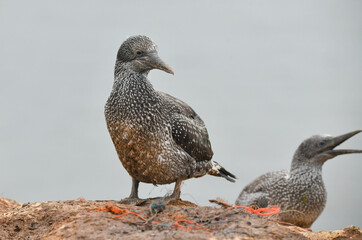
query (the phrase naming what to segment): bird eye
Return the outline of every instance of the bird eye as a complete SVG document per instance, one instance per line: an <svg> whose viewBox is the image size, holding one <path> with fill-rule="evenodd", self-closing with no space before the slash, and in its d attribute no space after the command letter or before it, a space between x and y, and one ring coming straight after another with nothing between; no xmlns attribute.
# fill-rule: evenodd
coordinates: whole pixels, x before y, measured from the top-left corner
<svg viewBox="0 0 362 240"><path fill-rule="evenodd" d="M325 141L321 141L319 144L321 146L323 146L327 143Z"/></svg>
<svg viewBox="0 0 362 240"><path fill-rule="evenodd" d="M141 56L143 53L141 50L137 50L136 52L137 56Z"/></svg>

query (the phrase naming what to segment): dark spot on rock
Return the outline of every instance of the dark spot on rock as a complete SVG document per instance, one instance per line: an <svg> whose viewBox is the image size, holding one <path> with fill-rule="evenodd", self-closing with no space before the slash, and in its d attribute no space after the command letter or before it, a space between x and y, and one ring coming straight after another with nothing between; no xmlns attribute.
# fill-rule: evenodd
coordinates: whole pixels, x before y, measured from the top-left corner
<svg viewBox="0 0 362 240"><path fill-rule="evenodd" d="M29 230L33 230L37 228L38 223L36 222L32 222L30 225Z"/></svg>

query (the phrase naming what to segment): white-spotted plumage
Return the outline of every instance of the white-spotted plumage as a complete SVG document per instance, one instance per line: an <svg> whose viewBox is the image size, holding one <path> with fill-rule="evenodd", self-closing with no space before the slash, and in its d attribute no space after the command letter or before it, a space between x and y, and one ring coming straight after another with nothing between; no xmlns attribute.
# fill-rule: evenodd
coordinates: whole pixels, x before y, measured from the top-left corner
<svg viewBox="0 0 362 240"><path fill-rule="evenodd" d="M221 167L213 171L212 152L208 134L204 123L194 110L185 103L167 94L155 90L147 78L148 71L157 68L170 73L174 72L157 56L156 45L146 36L135 36L127 39L121 46L118 52L115 70L115 79L112 90L105 107L105 113L108 129L121 162L133 179L133 185L130 197L138 197L137 191L139 182L158 184L177 182L173 196L178 199L180 193L179 189L182 181L189 178L202 176L208 173L213 175L222 176L231 181L236 177Z"/></svg>
<svg viewBox="0 0 362 240"><path fill-rule="evenodd" d="M322 212L325 206L327 195L322 176L322 167L325 161L342 154L355 153L362 153L362 150L343 150L339 149L335 150L334 148L343 142L361 131L357 130L337 137L332 137L329 135L316 135L309 138L302 142L296 151L293 158L290 170L284 170L266 173L262 175L246 186L242 191L234 204L246 206L267 207L276 205L280 207L281 211L279 215L279 220L283 222L288 222L303 227L310 227Z"/></svg>

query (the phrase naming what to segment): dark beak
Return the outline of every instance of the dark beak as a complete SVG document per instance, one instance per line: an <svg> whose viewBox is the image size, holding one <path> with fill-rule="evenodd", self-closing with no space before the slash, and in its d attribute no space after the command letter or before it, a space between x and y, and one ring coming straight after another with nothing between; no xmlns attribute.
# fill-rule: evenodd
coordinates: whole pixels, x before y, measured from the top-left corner
<svg viewBox="0 0 362 240"><path fill-rule="evenodd" d="M151 52L153 53L149 53L146 62L147 60L147 65L148 65L152 68L159 69L166 72L174 75L174 73L171 67L170 67L162 61L162 59L158 56L157 52Z"/></svg>
<svg viewBox="0 0 362 240"><path fill-rule="evenodd" d="M335 137L327 142L326 147L323 149L328 150L324 152L333 157L344 154L357 153L362 153L362 150L356 150L340 149L334 150L335 146L336 147L353 136L361 132L362 132L362 130L357 130L346 134Z"/></svg>

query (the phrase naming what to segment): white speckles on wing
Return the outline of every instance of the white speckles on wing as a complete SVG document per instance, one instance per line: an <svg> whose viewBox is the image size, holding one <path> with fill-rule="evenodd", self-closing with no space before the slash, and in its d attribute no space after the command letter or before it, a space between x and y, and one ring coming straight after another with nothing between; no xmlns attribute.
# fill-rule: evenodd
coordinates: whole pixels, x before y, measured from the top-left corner
<svg viewBox="0 0 362 240"><path fill-rule="evenodd" d="M165 93L159 92L159 95L163 97L166 105L169 112L171 124L172 132L172 136L175 143L179 146L196 160L198 161L211 160L213 153L211 147L207 130L204 123L201 118L197 115L193 109L185 103Z"/></svg>
<svg viewBox="0 0 362 240"><path fill-rule="evenodd" d="M158 158L159 161L162 165L163 160L164 161L166 160L161 156L163 155L159 155Z"/></svg>
<svg viewBox="0 0 362 240"><path fill-rule="evenodd" d="M122 139L125 139L123 140L127 139L128 135L127 131L124 131L122 135ZM118 128L117 126L115 130L119 129Z"/></svg>

